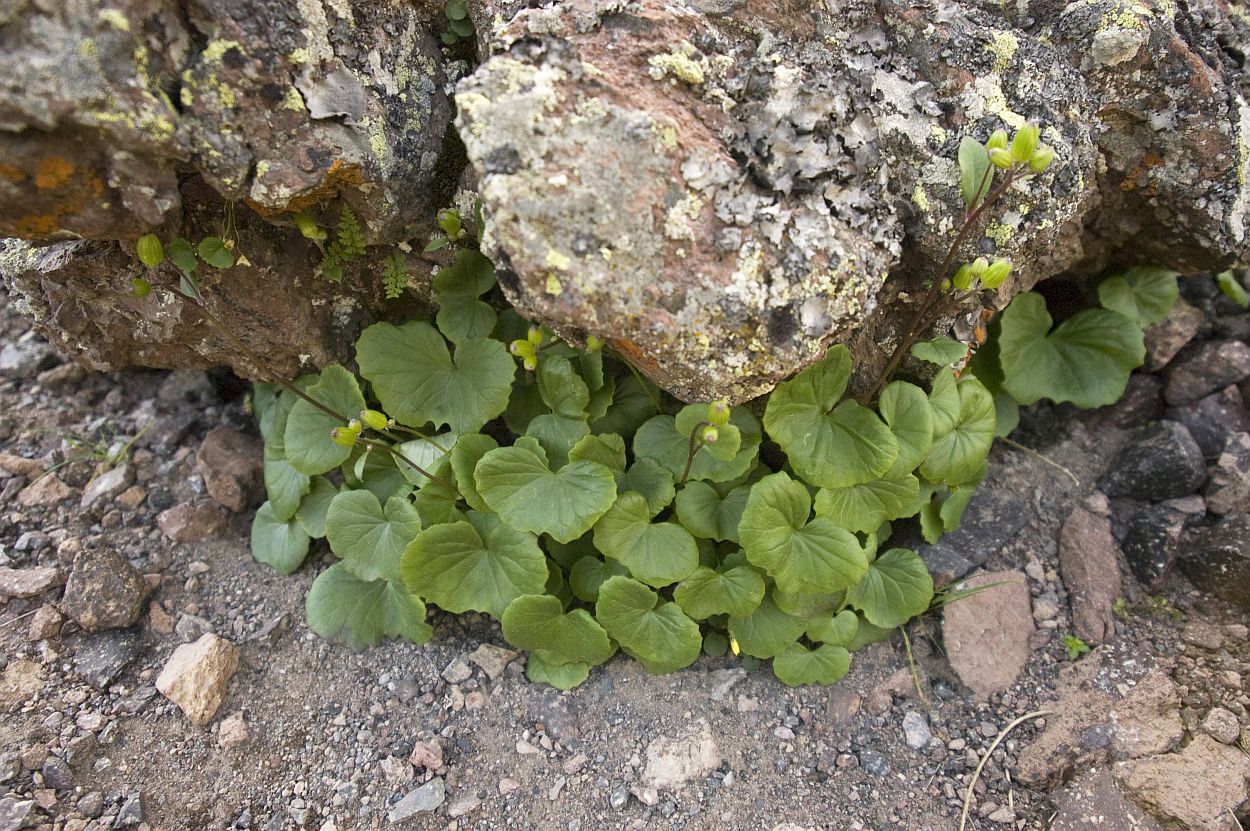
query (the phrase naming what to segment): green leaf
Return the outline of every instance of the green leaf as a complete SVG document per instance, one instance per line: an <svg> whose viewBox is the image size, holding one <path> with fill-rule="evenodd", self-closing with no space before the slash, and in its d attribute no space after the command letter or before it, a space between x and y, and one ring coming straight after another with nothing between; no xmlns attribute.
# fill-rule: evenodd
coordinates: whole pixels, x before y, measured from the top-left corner
<svg viewBox="0 0 1250 831"><path fill-rule="evenodd" d="M538 442L530 438L521 438L514 446L490 451L478 463L474 476L478 491L488 506L514 527L538 534L547 533L560 542L569 542L589 530L611 507L616 497L615 481L611 471L597 462L573 461L554 472L548 467L547 458Z"/></svg>
<svg viewBox="0 0 1250 831"><path fill-rule="evenodd" d="M590 434L590 428L585 418L571 418L552 413L535 416L526 427L525 435L536 439L543 448L551 462L558 467L567 463L569 459L568 454L575 445Z"/></svg>
<svg viewBox="0 0 1250 831"><path fill-rule="evenodd" d="M166 253L169 260L175 267L185 274L194 272L198 264L194 250L189 242L181 236L171 241L166 248Z"/></svg>
<svg viewBox="0 0 1250 831"><path fill-rule="evenodd" d="M534 652L547 665L554 666L577 663L595 666L607 660L615 651L603 627L584 608L565 612L559 600L549 595L541 594L531 594L518 597L509 604L501 619L505 638L516 647Z"/></svg>
<svg viewBox="0 0 1250 831"><path fill-rule="evenodd" d="M696 620L703 620L714 615L723 614L745 617L753 613L762 601L765 593L765 585L761 576L749 566L737 566L721 572L700 566L674 588L673 599L688 615Z"/></svg>
<svg viewBox="0 0 1250 831"><path fill-rule="evenodd" d="M628 576L628 569L617 561L610 559L606 561L595 555L580 557L573 565L570 571L569 583L575 596L585 602L595 602L598 598L599 589L603 582L614 576Z"/></svg>
<svg viewBox="0 0 1250 831"><path fill-rule="evenodd" d="M652 673L665 674L690 665L700 654L702 643L699 625L691 619L674 603L661 601L657 594L642 584L627 577L617 576L605 581L600 588L595 616L610 636L639 660Z"/></svg>
<svg viewBox="0 0 1250 831"><path fill-rule="evenodd" d="M447 431L424 438L418 438L401 443L395 447L404 457L432 473L442 462L445 456L454 450L459 438L454 432ZM420 486L427 481L426 477L401 460L392 457L392 461L410 483ZM389 454L379 454L384 460Z"/></svg>
<svg viewBox="0 0 1250 831"><path fill-rule="evenodd" d="M383 449L374 447L365 447L363 451L358 447L356 457L343 465L345 482L352 488L365 488L382 503L393 497L405 497L412 491L412 485L426 481L424 477ZM403 453L402 446L395 448ZM347 469L350 463L350 476Z"/></svg>
<svg viewBox="0 0 1250 831"><path fill-rule="evenodd" d="M1232 271L1229 270L1216 275L1216 284L1222 293L1243 309L1250 307L1250 299L1244 286L1235 276Z"/></svg>
<svg viewBox="0 0 1250 831"><path fill-rule="evenodd" d="M554 414L568 418L584 420L587 416L586 411L590 395L589 388L568 359L560 356L544 356L540 362L536 375L540 394L544 402Z"/></svg>
<svg viewBox="0 0 1250 831"><path fill-rule="evenodd" d="M941 370L934 378L929 398L934 435L944 435L952 431L959 422L960 410L960 398L957 387L957 380L951 370Z"/></svg>
<svg viewBox="0 0 1250 831"><path fill-rule="evenodd" d="M606 415L595 421L592 426L595 433L615 433L625 436L634 435L641 425L658 411L659 391L654 385L632 373L626 373L616 379L615 393Z"/></svg>
<svg viewBox="0 0 1250 831"><path fill-rule="evenodd" d="M690 470L689 479L717 482L731 481L747 473L756 459L762 435L758 420L745 409L733 408L729 422L740 433L740 446L731 461L722 461L703 448L696 452ZM638 459L650 458L669 470L676 480L681 477L686 468L690 445L689 433L683 435L677 428L674 416L656 415L640 427L635 435L633 449Z"/></svg>
<svg viewBox="0 0 1250 831"><path fill-rule="evenodd" d="M964 359L968 353L968 346L961 342L947 336L939 336L929 340L916 343L911 347L911 354L921 360L942 366L949 366Z"/></svg>
<svg viewBox="0 0 1250 831"><path fill-rule="evenodd" d="M903 381L895 381L885 387L878 401L878 409L897 439L899 454L887 477L894 478L899 474L912 472L927 455L932 445L934 430L934 413L928 397L920 387Z"/></svg>
<svg viewBox="0 0 1250 831"><path fill-rule="evenodd" d="M766 596L754 612L747 616L731 616L728 621L729 632L742 652L756 658L765 659L774 657L795 641L806 629L806 620L788 615L779 609L771 597Z"/></svg>
<svg viewBox="0 0 1250 831"><path fill-rule="evenodd" d="M576 663L554 666L545 662L536 654L532 654L527 658L526 667L526 676L529 681L538 684L547 684L557 689L565 691L573 689L586 681L589 675L590 665L582 663Z"/></svg>
<svg viewBox="0 0 1250 831"><path fill-rule="evenodd" d="M1124 392L1130 372L1142 363L1145 352L1141 329L1130 319L1117 312L1103 309L1089 309L1078 313L1051 331L1052 320L1041 295L1032 292L1018 295L1002 314L999 348L1005 388L1020 404L1030 404L1042 398L1071 403L1083 408L1103 406L1116 402Z"/></svg>
<svg viewBox="0 0 1250 831"><path fill-rule="evenodd" d="M751 491L750 487L743 485L732 490L723 499L714 487L703 482L693 481L686 484L676 498L676 515L681 524L695 536L722 541L739 542L739 524Z"/></svg>
<svg viewBox="0 0 1250 831"><path fill-rule="evenodd" d="M413 503L421 517L424 526L458 521L463 518L458 509L459 494L456 489L435 480L430 479L420 486L413 497ZM450 460L445 458L437 469L432 472L446 482L454 478Z"/></svg>
<svg viewBox="0 0 1250 831"><path fill-rule="evenodd" d="M275 518L283 523L294 515L303 496L309 492L311 485L310 477L292 467L283 454L266 446L264 450L264 460L263 477L269 504Z"/></svg>
<svg viewBox="0 0 1250 831"><path fill-rule="evenodd" d="M434 288L437 295L443 297L475 298L489 291L495 285L494 267L490 260L478 251L468 248L457 251L452 265L442 268L434 278Z"/></svg>
<svg viewBox="0 0 1250 831"><path fill-rule="evenodd" d="M948 497L942 502L939 512L945 531L950 532L958 529L963 515L975 492L984 473L975 480L956 488L950 490Z"/></svg>
<svg viewBox="0 0 1250 831"><path fill-rule="evenodd" d="M528 378L529 373L523 373L513 382L513 390L503 417L508 428L516 435L523 435L530 421L540 415L546 414L548 410L541 397L537 383Z"/></svg>
<svg viewBox="0 0 1250 831"><path fill-rule="evenodd" d="M888 640L894 632L894 627L881 628L877 626L860 616L858 620L858 628L852 642L845 647L850 651L854 652L868 645Z"/></svg>
<svg viewBox="0 0 1250 831"><path fill-rule="evenodd" d="M321 476L312 477L310 490L303 498L295 515L296 520L308 535L313 538L324 538L326 534L326 518L329 506L339 490L331 481Z"/></svg>
<svg viewBox="0 0 1250 831"><path fill-rule="evenodd" d="M497 315L493 307L480 300L454 297L441 300L436 317L436 325L445 337L457 343L468 340L488 338L495 327Z"/></svg>
<svg viewBox="0 0 1250 831"><path fill-rule="evenodd" d="M844 603L845 591L812 594L786 592L774 586L771 593L773 600L779 609L789 615L806 620L830 614Z"/></svg>
<svg viewBox="0 0 1250 831"><path fill-rule="evenodd" d="M417 426L428 422L449 426L457 434L477 432L486 422L502 413L507 406L515 370L514 361L501 342L486 338L466 339L457 344L453 358L440 334L426 322L414 321L400 326L384 323L374 324L366 329L357 343L357 357L363 376L371 382L384 410L399 422Z"/></svg>
<svg viewBox="0 0 1250 831"><path fill-rule="evenodd" d="M811 650L799 643L793 643L773 659L773 670L777 678L789 686L794 687L813 684L822 685L831 685L842 679L849 671L851 660L850 654L844 647L825 644Z"/></svg>
<svg viewBox="0 0 1250 831"><path fill-rule="evenodd" d="M645 496L651 517L655 515L672 503L676 492L672 474L652 459L643 458L638 460L625 472L616 476L618 494L629 492L635 492Z"/></svg>
<svg viewBox="0 0 1250 831"><path fill-rule="evenodd" d="M867 561L863 548L853 534L821 516L809 522L811 501L807 488L784 473L777 473L765 477L753 485L740 523L739 532L743 549L751 563L763 569L776 581L779 588L788 592L815 594L843 590L857 582L865 572Z"/></svg>
<svg viewBox="0 0 1250 831"><path fill-rule="evenodd" d="M1163 320L1169 313L1179 294L1177 272L1153 266L1139 266L1131 269L1123 275L1109 277L1101 282L1098 287L1099 302L1103 307L1122 314L1135 322L1139 328L1145 329Z"/></svg>
<svg viewBox="0 0 1250 831"><path fill-rule="evenodd" d="M992 395L976 379L968 378L958 383L959 410L958 419L948 432L935 433L933 445L919 469L922 476L930 481L958 485L972 480L983 467L995 434L996 412Z"/></svg>
<svg viewBox="0 0 1250 831"><path fill-rule="evenodd" d="M472 434L458 438L452 450L450 460L459 492L474 510L486 512L490 510L484 499L478 493L473 475L477 465L485 454L499 447L498 443L492 437L482 434Z"/></svg>
<svg viewBox="0 0 1250 831"><path fill-rule="evenodd" d="M985 146L970 136L963 136L958 151L958 164L960 172L960 189L965 208L970 211L986 196L992 184L993 176L991 165Z"/></svg>
<svg viewBox="0 0 1250 831"><path fill-rule="evenodd" d="M351 448L339 446L330 437L331 430L346 425L347 419L354 418L366 405L355 377L338 364L325 367L316 383L306 389L304 394L344 417L339 419L326 413L302 399L294 403L288 416L284 436L284 451L288 460L295 469L310 476L324 473L338 466L351 455Z"/></svg>
<svg viewBox="0 0 1250 831"><path fill-rule="evenodd" d="M729 646L727 636L721 632L713 630L705 633L703 641L703 653L710 657L723 657L728 651Z"/></svg>
<svg viewBox="0 0 1250 831"><path fill-rule="evenodd" d="M347 490L336 495L331 502L326 517L327 537L331 548L343 561L346 568L364 582L381 578L400 582L400 561L405 549L421 530L421 520L416 509L404 498L390 498L384 507L373 494L364 490Z"/></svg>
<svg viewBox="0 0 1250 831"><path fill-rule="evenodd" d="M815 499L815 510L817 515L828 519L838 526L853 532L867 532L875 530L882 522L911 515L910 507L919 493L919 481L911 473L899 477L879 479L846 488L820 490Z"/></svg>
<svg viewBox="0 0 1250 831"><path fill-rule="evenodd" d="M922 559L912 550L896 548L888 550L871 563L864 578L848 591L847 602L861 611L869 622L883 628L893 628L926 611L933 597L932 579Z"/></svg>
<svg viewBox="0 0 1250 831"><path fill-rule="evenodd" d="M683 527L671 522L652 524L650 511L645 497L635 492L628 492L620 495L609 511L594 526L594 544L601 552L625 565L636 579L656 588L669 585L688 576L698 565L698 549L694 539Z"/></svg>
<svg viewBox="0 0 1250 831"><path fill-rule="evenodd" d="M578 441L569 452L570 461L594 461L607 467L615 474L624 474L626 467L626 452L624 438L615 434L605 434L601 435L589 435Z"/></svg>
<svg viewBox="0 0 1250 831"><path fill-rule="evenodd" d="M716 442L702 445L700 452L705 453L722 462L731 462L741 448L741 433L732 422L718 428L718 437ZM681 409L674 418L674 426L677 432L689 439L696 430L707 424L708 404L690 404Z"/></svg>
<svg viewBox="0 0 1250 831"><path fill-rule="evenodd" d="M510 527L491 514L470 511L467 521L434 525L419 533L407 548L401 566L405 587L449 612L482 611L500 619L514 599L523 595L543 594L548 576L546 559L533 535Z"/></svg>
<svg viewBox="0 0 1250 831"><path fill-rule="evenodd" d="M275 513L270 502L266 502L256 511L251 530L251 549L255 559L272 567L281 575L291 574L302 564L309 550L310 538L294 519L280 520Z"/></svg>
<svg viewBox="0 0 1250 831"><path fill-rule="evenodd" d="M375 646L385 637L403 637L420 646L432 636L432 628L425 621L426 610L420 599L387 580L362 581L341 562L335 564L316 578L306 598L307 623L312 631L324 638L342 638L354 651Z"/></svg>
<svg viewBox="0 0 1250 831"><path fill-rule="evenodd" d="M852 360L846 347L839 345L832 348L822 361L804 370L792 379L777 386L769 398L764 417L764 427L786 454L792 467L805 481L821 487L845 487L881 477L889 471L899 454L898 443L890 429L873 412L851 400L840 401L850 377Z"/></svg>
<svg viewBox="0 0 1250 831"><path fill-rule="evenodd" d="M845 647L853 641L858 631L859 625L859 617L852 611L847 609L836 614L813 622L807 627L806 635L812 641Z"/></svg>
<svg viewBox="0 0 1250 831"><path fill-rule="evenodd" d="M202 239L198 246L198 252L201 259L209 265L219 269L231 268L235 262L234 256L230 250L226 248L222 239L216 236L210 236Z"/></svg>

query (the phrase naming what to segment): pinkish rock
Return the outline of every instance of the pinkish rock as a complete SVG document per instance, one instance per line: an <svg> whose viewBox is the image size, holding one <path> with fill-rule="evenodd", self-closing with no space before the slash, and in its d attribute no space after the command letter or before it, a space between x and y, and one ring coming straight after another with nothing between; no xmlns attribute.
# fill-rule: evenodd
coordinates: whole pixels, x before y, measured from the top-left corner
<svg viewBox="0 0 1250 831"><path fill-rule="evenodd" d="M964 684L982 698L1006 689L1016 680L1030 653L1030 640L1034 627L1027 577L1022 571L982 573L956 584L956 590L966 590L1001 583L944 607L943 637L950 662Z"/></svg>
<svg viewBox="0 0 1250 831"><path fill-rule="evenodd" d="M170 657L157 679L156 686L159 691L178 706L193 724L202 727L211 720L224 700L228 683L237 669L240 650L234 644L208 632L192 643L179 646Z"/></svg>
<svg viewBox="0 0 1250 831"><path fill-rule="evenodd" d="M182 503L166 510L157 516L157 525L165 536L176 542L192 542L221 535L228 526L229 520L225 511L218 505Z"/></svg>
<svg viewBox="0 0 1250 831"><path fill-rule="evenodd" d="M1250 775L1250 758L1237 748L1221 744L1207 735L1199 735L1181 752L1147 757L1118 763L1114 770L1116 778L1137 803L1170 828L1194 829L1198 831L1235 831L1238 827L1232 813L1248 799L1247 780Z"/></svg>
<svg viewBox="0 0 1250 831"><path fill-rule="evenodd" d="M1184 729L1180 717L1180 695L1175 685L1165 672L1156 669L1144 676L1110 711L1112 751L1119 757L1131 758L1164 753L1178 745L1184 736Z"/></svg>
<svg viewBox="0 0 1250 831"><path fill-rule="evenodd" d="M1164 320L1148 328L1144 333L1147 367L1152 370L1158 370L1167 365L1181 349L1196 337L1204 320L1203 312L1179 297Z"/></svg>
<svg viewBox="0 0 1250 831"><path fill-rule="evenodd" d="M1078 636L1092 644L1102 644L1114 634L1113 603L1121 595L1120 576L1115 539L1108 519L1094 514L1082 507L1076 507L1066 520L1061 531L1059 549L1060 571L1071 598L1073 624Z"/></svg>
<svg viewBox="0 0 1250 831"><path fill-rule="evenodd" d="M73 495L73 489L66 485L54 474L48 474L40 477L20 492L17 497L18 503L24 507L44 507L57 504Z"/></svg>
<svg viewBox="0 0 1250 831"><path fill-rule="evenodd" d="M15 568L0 567L0 598L15 597L34 597L49 589L64 583L64 577L56 567L44 567Z"/></svg>
<svg viewBox="0 0 1250 831"><path fill-rule="evenodd" d="M263 445L260 440L224 426L219 426L210 431L201 444L197 454L197 470L203 478L209 495L219 503L234 512L242 512L258 504L263 494Z"/></svg>

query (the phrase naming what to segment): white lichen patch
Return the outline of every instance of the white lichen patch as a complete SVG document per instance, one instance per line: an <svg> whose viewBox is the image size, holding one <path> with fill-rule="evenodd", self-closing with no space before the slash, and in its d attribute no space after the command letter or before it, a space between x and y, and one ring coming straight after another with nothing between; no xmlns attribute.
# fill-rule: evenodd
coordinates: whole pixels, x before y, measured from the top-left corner
<svg viewBox="0 0 1250 831"><path fill-rule="evenodd" d="M666 212L664 232L665 236L673 240L685 239L694 241L695 236L692 224L698 217L706 201L697 192L688 191L685 196L674 205Z"/></svg>
<svg viewBox="0 0 1250 831"><path fill-rule="evenodd" d="M1147 32L1139 28L1108 28L1095 33L1090 50L1090 57L1103 66L1114 66L1133 59L1147 40Z"/></svg>

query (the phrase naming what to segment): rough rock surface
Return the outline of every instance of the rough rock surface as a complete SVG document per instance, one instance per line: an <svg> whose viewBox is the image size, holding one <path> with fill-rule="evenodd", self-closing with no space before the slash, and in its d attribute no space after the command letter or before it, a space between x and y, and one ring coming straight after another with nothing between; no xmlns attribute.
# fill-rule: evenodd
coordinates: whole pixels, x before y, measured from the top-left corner
<svg viewBox="0 0 1250 831"><path fill-rule="evenodd" d="M211 721L225 697L226 688L238 665L239 651L235 645L211 633L206 633L193 643L180 645L166 663L156 681L156 688L179 707L192 723L201 727Z"/></svg>
<svg viewBox="0 0 1250 831"><path fill-rule="evenodd" d="M1208 510L1213 514L1222 516L1234 513L1250 513L1250 433L1237 433L1229 438L1223 451L1211 469L1211 477L1205 493Z"/></svg>
<svg viewBox="0 0 1250 831"><path fill-rule="evenodd" d="M703 778L719 766L722 758L707 723L703 722L698 725L697 731L677 739L658 737L647 746L645 766L641 778L645 786L657 789L678 790L686 784Z"/></svg>
<svg viewBox="0 0 1250 831"><path fill-rule="evenodd" d="M1116 545L1109 520L1094 514L1082 507L1076 507L1062 527L1059 546L1060 572L1071 595L1073 624L1077 635L1091 644L1100 644L1114 635L1112 605L1120 593L1120 577Z"/></svg>
<svg viewBox="0 0 1250 831"><path fill-rule="evenodd" d="M1224 745L1205 735L1198 735L1183 751L1122 762L1115 766L1115 776L1136 800L1163 822L1205 831L1237 827L1228 815L1248 799L1246 779L1250 776L1250 759L1238 749Z"/></svg>
<svg viewBox="0 0 1250 831"><path fill-rule="evenodd" d="M1214 595L1238 604L1243 608L1250 610L1250 517L1242 514L1229 516L1212 526L1196 529L1183 538L1179 568L1197 587Z"/></svg>
<svg viewBox="0 0 1250 831"><path fill-rule="evenodd" d="M19 569L0 567L0 598L15 597L34 597L55 586L63 584L64 579L58 568L48 566Z"/></svg>
<svg viewBox="0 0 1250 831"><path fill-rule="evenodd" d="M1207 473L1202 452L1187 429L1179 423L1167 420L1140 428L1112 463L1100 487L1110 497L1126 497L1154 501L1186 496L1198 490L1205 481Z"/></svg>
<svg viewBox="0 0 1250 831"><path fill-rule="evenodd" d="M111 548L98 548L81 551L75 558L61 603L61 610L89 632L128 627L135 623L143 613L144 603L152 589L140 572L132 566L122 554Z"/></svg>
<svg viewBox="0 0 1250 831"><path fill-rule="evenodd" d="M1001 584L977 593L975 599L948 604L944 609L943 636L950 663L964 683L982 698L1006 689L1014 682L1030 653L1029 639L1034 630L1027 576L1020 571L982 573L955 585L960 589L971 589L995 583Z"/></svg>
<svg viewBox="0 0 1250 831"><path fill-rule="evenodd" d="M264 492L262 457L264 444L259 440L231 428L219 427L207 433L197 452L197 469L203 478L209 495L220 504L233 511L240 512L259 504Z"/></svg>
<svg viewBox="0 0 1250 831"><path fill-rule="evenodd" d="M1110 712L1111 724L1111 745L1113 752L1124 758L1135 758L1167 752L1179 744L1185 733L1180 717L1180 697L1175 685L1165 672L1155 670L1143 677Z"/></svg>
<svg viewBox="0 0 1250 831"><path fill-rule="evenodd" d="M1076 778L1054 796L1057 810L1050 827L1051 831L1162 831L1156 822L1125 798L1110 772L1104 768L1095 768Z"/></svg>

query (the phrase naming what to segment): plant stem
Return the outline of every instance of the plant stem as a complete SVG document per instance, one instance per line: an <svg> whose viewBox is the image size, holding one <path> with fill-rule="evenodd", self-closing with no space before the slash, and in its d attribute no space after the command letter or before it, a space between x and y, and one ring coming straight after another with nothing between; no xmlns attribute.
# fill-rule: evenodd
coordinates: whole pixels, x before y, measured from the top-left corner
<svg viewBox="0 0 1250 831"><path fill-rule="evenodd" d="M694 457L702 447L703 443L699 435L699 433L702 427L711 425L711 422L705 421L700 421L692 430L689 443L688 452L688 456L683 473L680 479L676 484L679 487L686 483L691 471Z"/></svg>
<svg viewBox="0 0 1250 831"><path fill-rule="evenodd" d="M451 483L441 477L429 472L414 462L392 445L367 439L359 439L360 443L372 448L382 449L397 459L402 461L427 478L453 491L457 490Z"/></svg>
<svg viewBox="0 0 1250 831"><path fill-rule="evenodd" d="M906 631L906 624L898 628L902 634L905 646L910 672L918 695L921 701L927 709L933 709L923 690L921 680L911 645L910 640Z"/></svg>
<svg viewBox="0 0 1250 831"><path fill-rule="evenodd" d="M952 240L933 278L927 293L903 338L893 352L884 368L866 395L859 400L861 404L868 405L872 403L895 372L907 353L932 322L927 319L942 295L942 286L960 247L974 227L988 209L1001 198L1015 181L1017 171L1013 168L1007 171L1004 180L989 193L974 209L966 213L964 220ZM992 167L985 176L992 175Z"/></svg>
<svg viewBox="0 0 1250 831"><path fill-rule="evenodd" d="M1052 711L1044 710L1038 710L1019 717L1004 728L998 735L978 764L968 785L963 804L959 827L959 831L964 831L967 821L975 786L984 767L997 747L1002 741L1014 728L1028 720L1047 715Z"/></svg>

